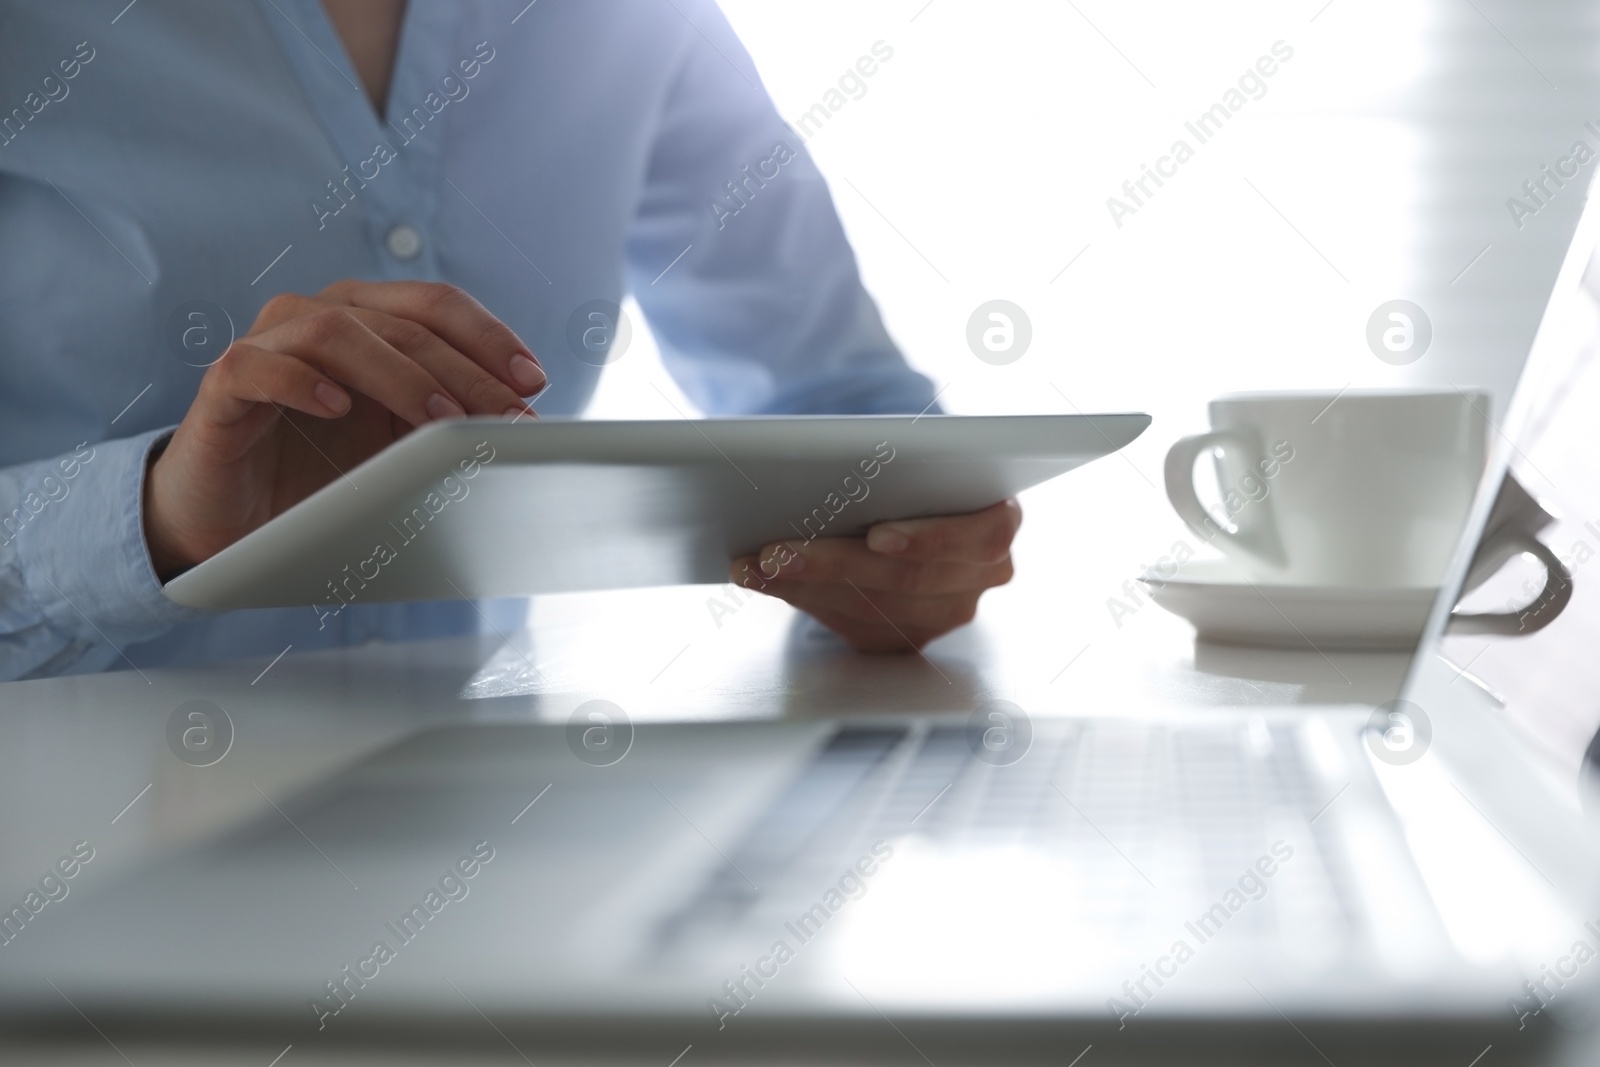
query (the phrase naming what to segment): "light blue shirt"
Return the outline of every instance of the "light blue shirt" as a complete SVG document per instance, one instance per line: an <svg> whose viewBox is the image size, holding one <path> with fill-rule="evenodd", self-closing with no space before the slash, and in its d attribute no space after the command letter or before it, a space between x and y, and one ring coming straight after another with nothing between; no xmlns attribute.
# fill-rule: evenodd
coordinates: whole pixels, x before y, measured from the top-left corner
<svg viewBox="0 0 1600 1067"><path fill-rule="evenodd" d="M384 121L374 111L319 0L150 0L137 4L0 0L0 679L161 664L474 631L488 619L515 626L508 604L355 605L321 631L313 608L204 615L166 601L149 562L140 513L146 458L190 407L206 363L278 292L314 293L339 278L447 280L468 290L530 343L552 381L540 412L575 415L587 405L600 371L568 325L587 303L637 296L674 378L700 407L715 414L924 411L933 391L899 356L862 284L827 190L796 134L777 114L746 54L712 0L410 0Z"/></svg>

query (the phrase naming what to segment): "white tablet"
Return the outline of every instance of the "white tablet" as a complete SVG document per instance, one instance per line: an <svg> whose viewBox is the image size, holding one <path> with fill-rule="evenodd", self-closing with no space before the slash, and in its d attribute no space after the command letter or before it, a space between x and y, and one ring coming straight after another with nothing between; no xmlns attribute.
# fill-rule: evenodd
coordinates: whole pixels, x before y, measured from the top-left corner
<svg viewBox="0 0 1600 1067"><path fill-rule="evenodd" d="M471 418L433 423L414 432L218 554L165 584L168 598L199 609L305 606L334 612L347 603L512 596L565 591L727 581L728 561L774 541L859 535L875 521L976 511L1122 447L1146 429L1148 414L961 416L815 416L656 421L607 421Z"/></svg>

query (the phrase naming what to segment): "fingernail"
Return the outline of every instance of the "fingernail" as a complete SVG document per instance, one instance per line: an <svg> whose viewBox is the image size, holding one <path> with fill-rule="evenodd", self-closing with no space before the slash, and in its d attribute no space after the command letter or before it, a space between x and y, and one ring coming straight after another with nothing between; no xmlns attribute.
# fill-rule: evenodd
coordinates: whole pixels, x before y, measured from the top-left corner
<svg viewBox="0 0 1600 1067"><path fill-rule="evenodd" d="M431 418L437 420L463 416L466 412L457 403L444 395L435 393L428 398L425 405L425 409Z"/></svg>
<svg viewBox="0 0 1600 1067"><path fill-rule="evenodd" d="M537 413L530 408L523 406L513 406L506 409L503 415L518 418L526 417L536 419L538 418Z"/></svg>
<svg viewBox="0 0 1600 1067"><path fill-rule="evenodd" d="M790 576L802 573L805 569L805 560L800 554L792 549L785 550L785 546L775 549L771 558L775 569L786 575ZM785 554L788 558L783 558Z"/></svg>
<svg viewBox="0 0 1600 1067"><path fill-rule="evenodd" d="M902 552L909 547L910 542L907 536L895 530L885 527L877 527L868 532L867 543L870 550L882 553L891 554Z"/></svg>
<svg viewBox="0 0 1600 1067"><path fill-rule="evenodd" d="M509 365L511 376L525 395L534 393L546 384L547 376L537 363L527 355L519 353L512 356Z"/></svg>
<svg viewBox="0 0 1600 1067"><path fill-rule="evenodd" d="M349 409L351 402L347 394L326 382L317 382L313 390L316 400L327 409L337 414L343 414Z"/></svg>

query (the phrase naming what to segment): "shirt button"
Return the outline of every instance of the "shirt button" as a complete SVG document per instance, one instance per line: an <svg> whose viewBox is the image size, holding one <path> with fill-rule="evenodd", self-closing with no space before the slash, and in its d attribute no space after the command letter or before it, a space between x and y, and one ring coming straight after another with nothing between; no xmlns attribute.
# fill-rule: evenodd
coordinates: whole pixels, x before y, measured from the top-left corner
<svg viewBox="0 0 1600 1067"><path fill-rule="evenodd" d="M421 234L412 226L403 224L396 226L389 231L385 240L387 249L391 255L400 260L411 260L420 253L422 244Z"/></svg>

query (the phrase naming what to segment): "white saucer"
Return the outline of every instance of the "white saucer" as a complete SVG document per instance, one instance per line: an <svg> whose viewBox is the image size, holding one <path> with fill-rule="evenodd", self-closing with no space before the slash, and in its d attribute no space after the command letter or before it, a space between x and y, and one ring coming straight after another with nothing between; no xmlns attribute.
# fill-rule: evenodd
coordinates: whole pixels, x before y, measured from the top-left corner
<svg viewBox="0 0 1600 1067"><path fill-rule="evenodd" d="M1410 651L1416 647L1437 591L1426 587L1377 587L1363 588L1293 585L1251 579L1242 567L1227 560L1204 560L1185 563L1174 576L1164 578L1148 571L1141 579L1156 604L1194 624L1200 639L1224 643L1328 651Z"/></svg>

